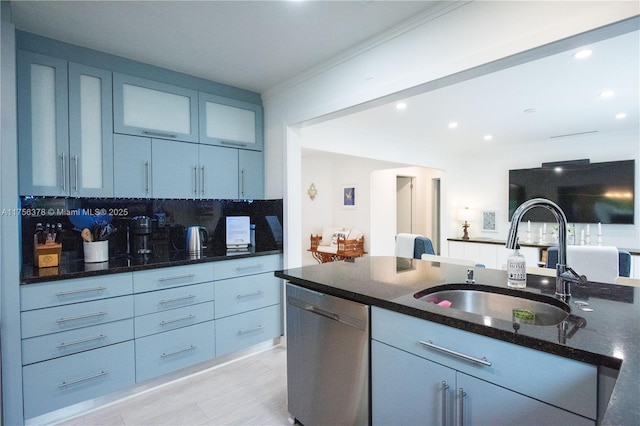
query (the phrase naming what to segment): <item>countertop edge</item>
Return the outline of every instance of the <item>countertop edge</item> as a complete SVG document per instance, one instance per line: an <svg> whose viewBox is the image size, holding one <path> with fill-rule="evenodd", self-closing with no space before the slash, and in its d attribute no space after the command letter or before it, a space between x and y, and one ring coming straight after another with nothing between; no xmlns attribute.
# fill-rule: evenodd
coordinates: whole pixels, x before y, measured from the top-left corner
<svg viewBox="0 0 640 426"><path fill-rule="evenodd" d="M273 249L250 253L216 256L203 257L195 259L190 259L170 260L161 262L153 263L111 267L105 269L89 270L59 274L48 275L33 277L25 277L21 275L20 280L20 285L25 285L65 280L123 273L162 268L223 261L279 254L283 253L283 249ZM24 265L21 267L26 268L34 267L31 265Z"/></svg>

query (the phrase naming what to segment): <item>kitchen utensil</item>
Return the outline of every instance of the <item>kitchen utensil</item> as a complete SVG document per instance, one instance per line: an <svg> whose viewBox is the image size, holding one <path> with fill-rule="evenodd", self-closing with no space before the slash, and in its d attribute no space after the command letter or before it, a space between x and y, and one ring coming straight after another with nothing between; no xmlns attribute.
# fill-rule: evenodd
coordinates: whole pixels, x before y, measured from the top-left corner
<svg viewBox="0 0 640 426"><path fill-rule="evenodd" d="M93 242L93 238L92 233L88 228L84 228L81 232L81 236L84 241L89 242Z"/></svg>
<svg viewBox="0 0 640 426"><path fill-rule="evenodd" d="M186 244L186 249L189 254L201 254L203 249L203 248L207 248L205 244L208 239L208 232L206 228L201 226L192 226L187 229Z"/></svg>

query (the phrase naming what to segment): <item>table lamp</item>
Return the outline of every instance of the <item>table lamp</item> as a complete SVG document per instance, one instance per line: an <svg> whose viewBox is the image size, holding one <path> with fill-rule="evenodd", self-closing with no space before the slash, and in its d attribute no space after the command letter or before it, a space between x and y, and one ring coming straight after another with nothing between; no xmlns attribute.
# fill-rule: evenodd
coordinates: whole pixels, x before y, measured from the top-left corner
<svg viewBox="0 0 640 426"><path fill-rule="evenodd" d="M471 220L471 210L467 207L460 209L458 216L458 219L464 222L463 225L463 229L464 233L462 237L463 240L469 240L468 230L469 226L470 226L468 222Z"/></svg>

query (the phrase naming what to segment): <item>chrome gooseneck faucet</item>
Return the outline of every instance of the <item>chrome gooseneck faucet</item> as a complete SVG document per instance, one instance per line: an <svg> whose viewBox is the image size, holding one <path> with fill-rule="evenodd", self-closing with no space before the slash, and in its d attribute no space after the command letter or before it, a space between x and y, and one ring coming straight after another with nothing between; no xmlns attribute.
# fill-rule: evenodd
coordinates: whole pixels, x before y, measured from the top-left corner
<svg viewBox="0 0 640 426"><path fill-rule="evenodd" d="M586 277L579 275L566 265L566 254L567 250L566 237L567 220L565 215L558 205L549 200L541 198L535 198L522 203L515 211L512 217L511 224L507 237L506 248L515 250L518 238L517 236L519 223L526 212L535 207L542 207L550 210L553 214L558 224L558 262L556 266L556 289L555 293L556 297L565 301L569 299L571 295L570 290L570 283L585 283Z"/></svg>

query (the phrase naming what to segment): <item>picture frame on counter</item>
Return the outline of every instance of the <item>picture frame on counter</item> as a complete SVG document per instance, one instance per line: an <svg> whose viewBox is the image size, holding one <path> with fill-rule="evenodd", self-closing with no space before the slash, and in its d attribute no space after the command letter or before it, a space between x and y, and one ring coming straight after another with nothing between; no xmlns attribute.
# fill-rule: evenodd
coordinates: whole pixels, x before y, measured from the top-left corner
<svg viewBox="0 0 640 426"><path fill-rule="evenodd" d="M497 224L498 218L498 212L495 210L483 210L481 217L482 221L481 222L481 228L482 232L498 232Z"/></svg>

